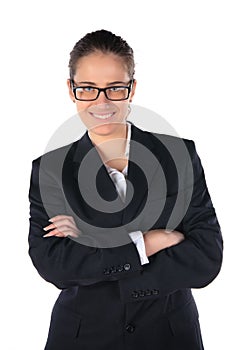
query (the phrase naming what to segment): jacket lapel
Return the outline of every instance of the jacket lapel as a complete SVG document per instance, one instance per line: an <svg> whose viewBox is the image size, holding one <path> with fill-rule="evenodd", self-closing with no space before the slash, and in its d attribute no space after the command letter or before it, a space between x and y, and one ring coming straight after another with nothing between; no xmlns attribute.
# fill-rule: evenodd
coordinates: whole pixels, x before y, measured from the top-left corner
<svg viewBox="0 0 233 350"><path fill-rule="evenodd" d="M149 133L138 128L132 123L131 130L131 140L129 156L129 163L127 179L127 186L126 201L131 203L125 208L123 215L123 223L125 224L132 223L133 220L138 217L146 202L148 197L149 185L151 182L158 169L159 164L156 160L159 156L159 152L155 158L155 154L158 149L155 143L155 138ZM131 189L133 189L133 198L131 193Z"/></svg>
<svg viewBox="0 0 233 350"><path fill-rule="evenodd" d="M156 145L156 139L151 134L140 129L131 123L131 139L129 157L127 181L126 201L123 203L118 195L115 186L108 173L97 150L91 141L87 132L78 140L74 142L66 158L63 170L63 185L68 198L69 203L72 203L72 209L86 221L93 225L99 225L103 227L112 227L130 223L141 211L147 199L148 191L148 185L152 179L158 168L158 163L154 162L152 165L151 159L145 151L155 154L159 149ZM108 206L103 210L99 210L99 198L109 202L109 207L112 201L115 201L117 210L113 212L108 212ZM81 199L83 193L88 200L90 205L87 204L86 200ZM93 189L92 185L97 189L98 193ZM155 156L159 159L159 153ZM95 169L99 169L98 173Z"/></svg>
<svg viewBox="0 0 233 350"><path fill-rule="evenodd" d="M73 212L86 224L85 228L89 225L96 227L113 227L120 226L122 221L123 207L123 203L119 197L114 184L111 179L106 169L98 152L86 132L80 139L73 143L66 157L63 168L63 186L66 198ZM109 207L112 201L116 201L117 211L109 210Z"/></svg>
<svg viewBox="0 0 233 350"><path fill-rule="evenodd" d="M94 197L95 199L96 194L90 185L96 186L97 190L99 194L104 200L111 201L115 200L118 196L115 186L108 173L106 167L105 167L99 154L92 142L87 132L83 136L78 142L77 147L75 151L73 159L74 165L74 175L76 179L79 179L80 185L82 188L83 192L87 193L91 196L93 196L93 203L95 202Z"/></svg>

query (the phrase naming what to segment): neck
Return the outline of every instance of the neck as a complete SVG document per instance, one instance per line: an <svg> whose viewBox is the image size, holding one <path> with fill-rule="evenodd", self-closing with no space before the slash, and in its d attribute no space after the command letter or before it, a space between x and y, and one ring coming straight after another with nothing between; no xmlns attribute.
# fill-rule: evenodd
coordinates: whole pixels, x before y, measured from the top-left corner
<svg viewBox="0 0 233 350"><path fill-rule="evenodd" d="M93 144L94 145L104 161L104 162L108 162L110 160L118 158L125 158L126 141L127 137L127 129L128 127L126 123L119 125L119 127L114 132L114 133L103 135L99 135L94 133L90 131L88 133L91 140Z"/></svg>

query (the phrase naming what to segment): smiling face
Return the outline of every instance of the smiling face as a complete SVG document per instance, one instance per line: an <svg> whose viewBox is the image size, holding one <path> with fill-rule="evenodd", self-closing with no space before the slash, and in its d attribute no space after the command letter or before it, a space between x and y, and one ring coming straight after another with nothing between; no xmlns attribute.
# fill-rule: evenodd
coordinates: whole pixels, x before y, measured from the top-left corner
<svg viewBox="0 0 233 350"><path fill-rule="evenodd" d="M79 101L75 99L73 92L70 86L70 81L68 80L67 82L71 99L75 102L78 113L81 119L89 131L96 139L122 137L123 130L125 131L126 120L128 113L129 102L132 98L134 94L136 85L136 81L134 81L128 100L118 101L112 101L107 99L104 92L100 92L99 97L93 101ZM131 79L128 74L127 67L124 61L121 57L111 53L94 52L79 59L77 63L76 71L73 79L75 86L88 87L87 91L91 91L91 87L97 87L102 88L115 86L112 91L117 90L117 86L128 86Z"/></svg>

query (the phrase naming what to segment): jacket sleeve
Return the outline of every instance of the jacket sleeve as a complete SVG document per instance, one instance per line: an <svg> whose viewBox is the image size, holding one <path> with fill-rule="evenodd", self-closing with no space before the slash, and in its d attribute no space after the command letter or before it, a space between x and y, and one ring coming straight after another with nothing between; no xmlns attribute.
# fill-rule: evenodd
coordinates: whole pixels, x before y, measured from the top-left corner
<svg viewBox="0 0 233 350"><path fill-rule="evenodd" d="M178 289L187 288L198 288L205 287L216 277L220 270L222 261L223 242L220 227L216 215L208 190L205 179L204 171L199 157L196 151L194 142L188 139L188 148L192 163L194 180L193 183L193 190L190 203L182 221L182 227L185 240L174 246L163 250L149 257L150 263L143 266L143 270L134 277L119 281L120 289L123 301L135 301L156 298L162 295L170 293Z"/></svg>
<svg viewBox="0 0 233 350"><path fill-rule="evenodd" d="M29 195L30 207L29 230L28 242L29 244L29 254L34 265L38 272L45 280L54 284L57 288L62 289L77 285L90 285L102 281L109 281L121 279L133 275L142 269L139 255L134 243L128 237L129 243L118 247L110 248L97 248L80 243L69 238L51 237L43 238L45 231L42 229L49 224L48 219L50 217L45 209L49 208L50 203L45 204L42 200L40 188L41 184L39 175L40 163L40 157L32 161ZM64 196L61 189L53 178L48 174L42 178L47 183L43 183L44 191L48 190L52 196L54 215L62 214L66 216L66 208L64 204Z"/></svg>

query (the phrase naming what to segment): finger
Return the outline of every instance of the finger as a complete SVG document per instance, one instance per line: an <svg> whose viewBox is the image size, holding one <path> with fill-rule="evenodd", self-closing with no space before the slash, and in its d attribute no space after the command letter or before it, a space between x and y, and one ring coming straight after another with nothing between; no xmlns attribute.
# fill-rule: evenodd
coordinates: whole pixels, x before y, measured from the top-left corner
<svg viewBox="0 0 233 350"><path fill-rule="evenodd" d="M57 233L53 231L50 232L42 236L45 238L48 237L56 236L56 234L60 234L60 232L58 233L57 231Z"/></svg>
<svg viewBox="0 0 233 350"><path fill-rule="evenodd" d="M67 232L51 233L46 234L43 236L44 238L49 237L53 237L51 236L63 238L70 236L77 238L79 235L76 233L72 231L67 231Z"/></svg>
<svg viewBox="0 0 233 350"><path fill-rule="evenodd" d="M53 224L51 224L43 228L44 231L47 231L51 229L55 228L57 227Z"/></svg>
<svg viewBox="0 0 233 350"><path fill-rule="evenodd" d="M49 234L46 234L42 237L46 238L49 237L56 237L65 238L66 236L62 233L58 233L56 234L52 233L47 233Z"/></svg>
<svg viewBox="0 0 233 350"><path fill-rule="evenodd" d="M65 234L61 232L58 233L53 236L58 237L62 237L60 238L64 237L63 238L67 236L63 235Z"/></svg>
<svg viewBox="0 0 233 350"><path fill-rule="evenodd" d="M75 237L75 238L79 237L79 233L75 232L71 230L69 230L65 232L64 233L67 238L68 236Z"/></svg>
<svg viewBox="0 0 233 350"><path fill-rule="evenodd" d="M43 236L43 237L47 237L54 236L58 234L59 236L61 235L65 236L63 234L63 232L61 228L56 228L56 226L53 230Z"/></svg>
<svg viewBox="0 0 233 350"><path fill-rule="evenodd" d="M69 231L73 231L77 232L75 231L79 232L78 231L77 227L75 227L72 225L59 225L55 226L55 227L53 231L60 232L65 232L69 230Z"/></svg>
<svg viewBox="0 0 233 350"><path fill-rule="evenodd" d="M80 233L76 230L75 231L68 229L70 228L66 229L62 229L64 230L58 229L57 228L44 235L42 236L45 237L49 237L53 236L62 237L67 237L69 235L73 237L78 237Z"/></svg>
<svg viewBox="0 0 233 350"><path fill-rule="evenodd" d="M66 237L70 235L70 236L74 237L78 237L81 233L81 232L76 230L70 229L63 229L62 232L62 234Z"/></svg>
<svg viewBox="0 0 233 350"><path fill-rule="evenodd" d="M70 218L74 219L73 218L72 216L64 215L57 215L53 217L48 220L48 221L53 222L54 222L65 219L72 219Z"/></svg>
<svg viewBox="0 0 233 350"><path fill-rule="evenodd" d="M69 228L77 230L77 226L76 225L73 221L73 220L68 217L62 219L55 221L53 221L55 222L45 227L44 228L45 232L46 231L50 229L56 228L60 228L64 226L71 227Z"/></svg>

